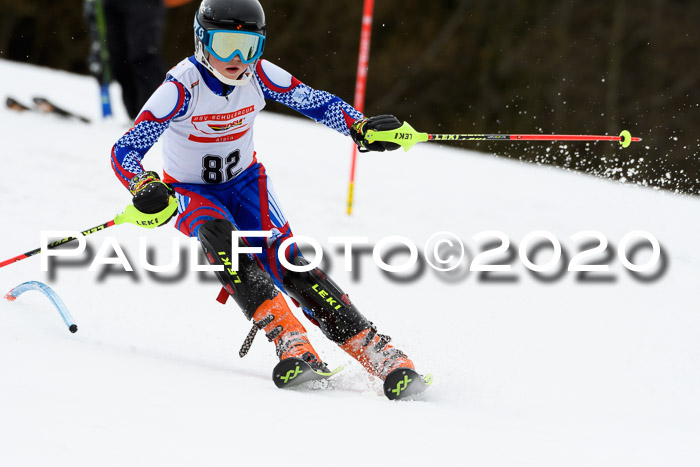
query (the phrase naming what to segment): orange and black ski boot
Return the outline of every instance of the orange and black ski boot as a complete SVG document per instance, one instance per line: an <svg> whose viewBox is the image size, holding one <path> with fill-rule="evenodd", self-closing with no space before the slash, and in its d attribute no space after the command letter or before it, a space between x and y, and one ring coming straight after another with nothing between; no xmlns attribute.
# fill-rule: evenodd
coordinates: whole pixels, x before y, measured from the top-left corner
<svg viewBox="0 0 700 467"><path fill-rule="evenodd" d="M378 334L376 329L369 320L363 316L351 302L348 296L318 267L305 272L286 271L284 277L285 288L294 301L303 308L306 315L313 323L319 326L324 335L337 344L360 363L368 372L384 381L384 393L390 399L401 399L423 391L432 381L432 375L423 377L416 372L413 362L402 352L389 344L390 340L388 336ZM298 256L291 261L297 266L304 266L309 263L302 256Z"/></svg>
<svg viewBox="0 0 700 467"><path fill-rule="evenodd" d="M274 342L276 349L276 353L280 361L291 358L298 358L305 362L315 371L328 372L328 367L321 360L318 354L309 341L306 330L290 310L282 294L278 293L274 298L261 304L253 315L254 330L264 330L269 341ZM249 347L253 336L249 335L244 344L244 348ZM251 329L252 335L256 333Z"/></svg>
<svg viewBox="0 0 700 467"><path fill-rule="evenodd" d="M199 228L198 236L208 262L221 268L216 274L223 286L219 299L224 304L229 296L239 305L247 319L253 320L254 325L247 337L239 354L242 358L247 353L258 330L265 330L268 339L275 343L277 354L281 361L292 360L300 362L306 368L315 372L328 373L328 369L309 342L306 330L290 310L282 294L277 290L271 277L256 262L252 257L246 254L238 254L238 268L234 271L231 256L232 232L237 229L230 221L223 219L214 219L208 221ZM244 246L243 240L239 238L239 245Z"/></svg>
<svg viewBox="0 0 700 467"><path fill-rule="evenodd" d="M389 344L391 337L377 333L376 327L372 326L362 331L348 340L340 346L343 350L354 358L371 374L383 380L394 370L400 368L415 369L413 362L400 350L395 348Z"/></svg>
<svg viewBox="0 0 700 467"><path fill-rule="evenodd" d="M348 296L319 268L304 272L286 271L284 279L285 288L294 301L303 307L306 313L325 335L358 361L372 374L384 380L389 373L396 368L405 368L414 369L413 362L402 352L389 344L390 337L378 334L372 323L363 316L351 302ZM297 266L306 266L309 262L300 256L296 256L291 262Z"/></svg>
<svg viewBox="0 0 700 467"><path fill-rule="evenodd" d="M377 334L375 326L371 327L359 333L340 346L344 350L363 365L368 372L383 380L383 390L386 397L392 400L397 399L404 399L423 392L432 382L432 374L424 377L416 372L413 362L400 350L389 344L391 338L385 335Z"/></svg>
<svg viewBox="0 0 700 467"><path fill-rule="evenodd" d="M274 367L272 375L273 381L278 388L292 387L306 382L327 379L342 370L342 366L330 371L326 364L322 361L308 340L307 331L292 313L280 292L274 299L262 304L255 313L253 319L255 325L244 346L249 346L257 329L264 329L269 340L276 344L276 352L281 361Z"/></svg>

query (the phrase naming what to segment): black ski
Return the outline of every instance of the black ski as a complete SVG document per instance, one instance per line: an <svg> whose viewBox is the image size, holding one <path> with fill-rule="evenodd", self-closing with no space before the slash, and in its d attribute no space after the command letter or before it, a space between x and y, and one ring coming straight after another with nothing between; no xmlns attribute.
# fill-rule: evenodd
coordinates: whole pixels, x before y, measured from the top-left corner
<svg viewBox="0 0 700 467"><path fill-rule="evenodd" d="M386 397L391 400L405 399L423 392L432 384L432 375L429 374L424 377L420 375L414 370L406 368L398 368L387 375L383 386Z"/></svg>
<svg viewBox="0 0 700 467"><path fill-rule="evenodd" d="M59 107L54 104L47 99L42 97L33 97L34 106L32 107L25 105L11 97L7 97L6 102L6 107L11 110L22 112L26 111L30 111L57 115L64 118L77 119L84 123L90 123L89 119Z"/></svg>
<svg viewBox="0 0 700 467"><path fill-rule="evenodd" d="M281 361L276 365L273 371L273 381L278 388L286 388L295 386L310 381L327 379L341 371L344 368L341 366L330 372L322 372L314 370L304 361L298 358L289 358Z"/></svg>
<svg viewBox="0 0 700 467"><path fill-rule="evenodd" d="M51 102L47 99L43 97L33 97L33 101L37 109L42 112L47 113L51 113L67 118L72 118L77 119L84 123L90 123L90 120L85 117L79 115L59 107Z"/></svg>

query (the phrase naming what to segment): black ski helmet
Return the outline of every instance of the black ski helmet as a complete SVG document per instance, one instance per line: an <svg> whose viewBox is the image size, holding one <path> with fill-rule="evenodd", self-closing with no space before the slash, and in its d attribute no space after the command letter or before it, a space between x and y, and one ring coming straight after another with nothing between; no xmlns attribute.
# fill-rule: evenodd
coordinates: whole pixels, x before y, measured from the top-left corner
<svg viewBox="0 0 700 467"><path fill-rule="evenodd" d="M224 30L250 32L260 34L263 38L262 47L264 47L264 39L266 35L266 25L264 11L258 0L202 0L195 16L194 28L195 52L195 58L221 81L231 85L240 85L248 82L255 67L255 63L248 67L248 71L243 74L246 78L234 80L227 79L215 70L209 61L209 54L206 47L197 31L202 28L207 31Z"/></svg>
<svg viewBox="0 0 700 467"><path fill-rule="evenodd" d="M220 29L241 30L258 33L265 36L266 32L266 27L264 11L258 0L203 0L196 14L196 18L205 29Z"/></svg>

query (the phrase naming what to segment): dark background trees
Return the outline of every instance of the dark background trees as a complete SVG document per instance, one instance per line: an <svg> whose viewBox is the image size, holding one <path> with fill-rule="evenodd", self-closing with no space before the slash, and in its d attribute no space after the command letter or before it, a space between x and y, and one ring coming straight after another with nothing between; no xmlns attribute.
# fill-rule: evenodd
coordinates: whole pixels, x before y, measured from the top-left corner
<svg viewBox="0 0 700 467"><path fill-rule="evenodd" d="M625 181L695 194L700 193L699 131L700 127L700 2L676 0L512 0L505 2L489 0L435 0L431 2L377 0L375 7L366 114L393 113L419 130L437 133L576 133L617 134L624 128L645 140L624 150L610 144L559 143L466 143L462 146L538 163L552 164ZM356 69L362 1L262 0L267 15L268 41L264 57L284 67L311 86L331 91L351 103ZM87 36L82 17L82 0L3 0L1 24L0 57L86 74ZM163 55L168 67L192 52L192 21L196 2L168 10ZM286 112L281 106L271 105L269 109Z"/></svg>

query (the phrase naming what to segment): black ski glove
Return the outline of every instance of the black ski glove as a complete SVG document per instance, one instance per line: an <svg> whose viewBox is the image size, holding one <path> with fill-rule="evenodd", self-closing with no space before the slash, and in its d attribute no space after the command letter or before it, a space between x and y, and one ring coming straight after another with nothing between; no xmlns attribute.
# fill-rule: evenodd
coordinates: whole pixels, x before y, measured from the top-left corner
<svg viewBox="0 0 700 467"><path fill-rule="evenodd" d="M132 203L136 209L146 214L155 214L160 212L167 208L170 200L170 197L174 195L174 190L168 185L160 180L159 176L156 172L148 171L139 174L132 178L129 184L129 191L133 194Z"/></svg>
<svg viewBox="0 0 700 467"><path fill-rule="evenodd" d="M395 143L378 141L370 144L365 139L367 130L373 130L380 131L397 129L402 126L401 122L393 115L381 115L373 117L360 119L355 121L350 128L350 133L353 140L357 145L360 152L393 150L397 149L401 146Z"/></svg>

